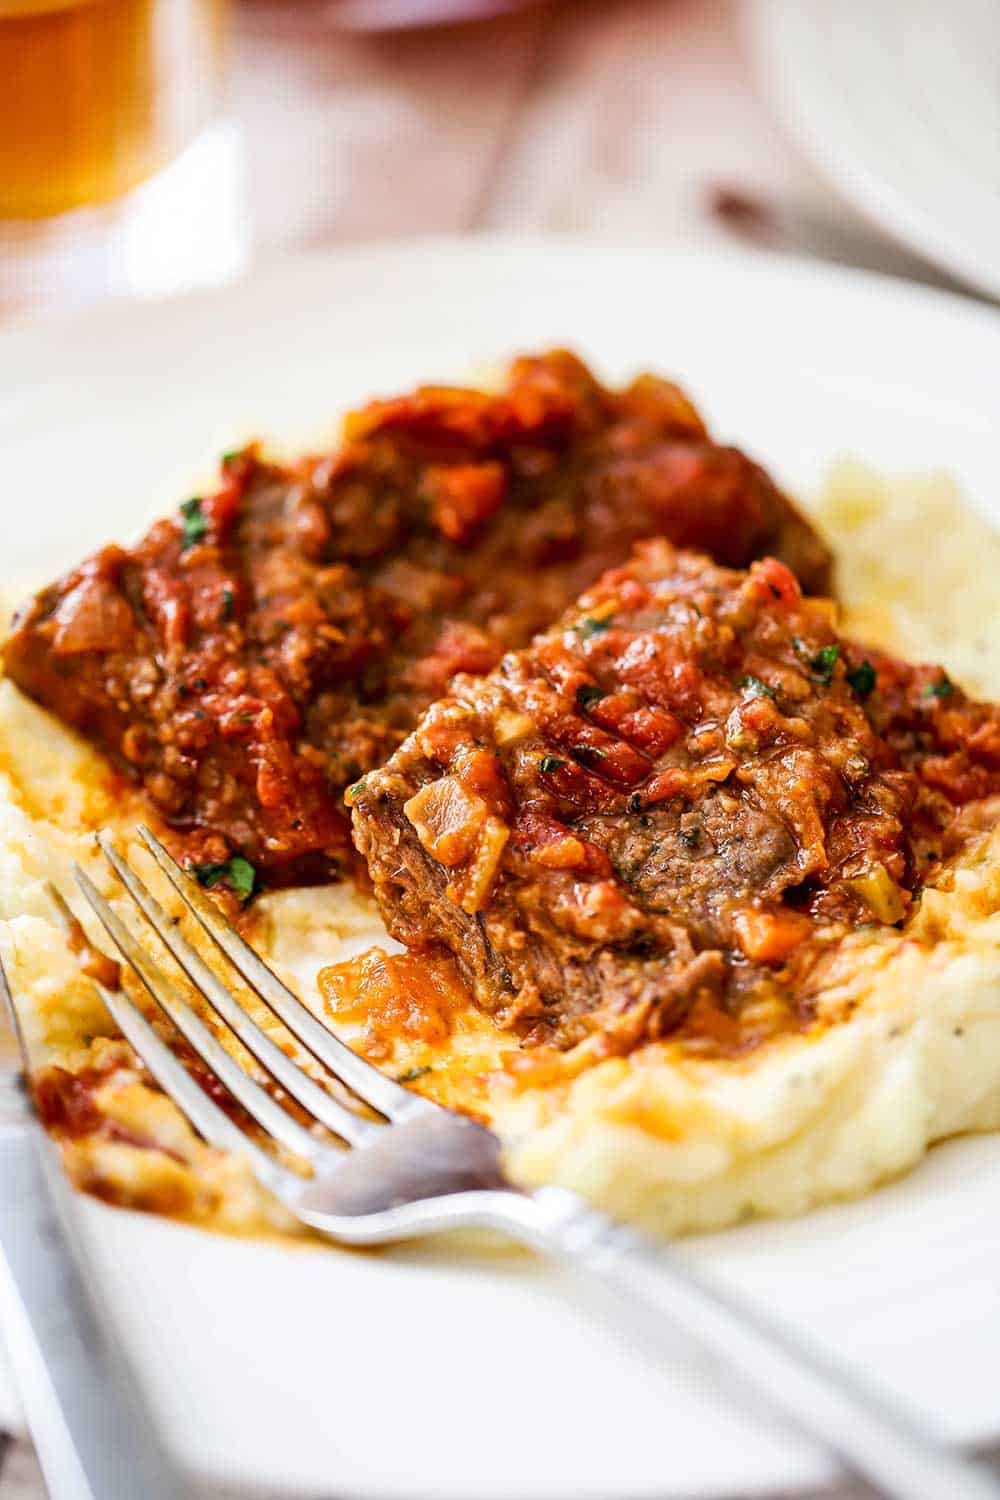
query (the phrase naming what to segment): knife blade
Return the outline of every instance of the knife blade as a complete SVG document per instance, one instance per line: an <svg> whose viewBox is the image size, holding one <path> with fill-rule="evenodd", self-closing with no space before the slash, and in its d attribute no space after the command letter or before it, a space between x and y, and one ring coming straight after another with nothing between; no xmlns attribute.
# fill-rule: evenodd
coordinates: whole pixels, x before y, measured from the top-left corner
<svg viewBox="0 0 1000 1500"><path fill-rule="evenodd" d="M3 962L0 955L0 997L6 1007L17 1042L0 1052L0 1317L16 1382L51 1500L181 1500L187 1491L163 1446L115 1335L109 1312L82 1247L75 1204L54 1147L35 1116L27 1079L27 1053Z"/></svg>

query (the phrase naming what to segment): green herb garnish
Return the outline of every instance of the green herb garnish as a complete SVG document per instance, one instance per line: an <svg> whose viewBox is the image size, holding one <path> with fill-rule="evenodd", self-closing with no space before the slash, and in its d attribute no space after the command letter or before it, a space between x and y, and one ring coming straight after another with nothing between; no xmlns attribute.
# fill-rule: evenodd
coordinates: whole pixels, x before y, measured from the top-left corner
<svg viewBox="0 0 1000 1500"><path fill-rule="evenodd" d="M243 456L246 450L244 449L237 449L235 450L229 450L222 454L220 462L222 467L226 467Z"/></svg>
<svg viewBox="0 0 1000 1500"><path fill-rule="evenodd" d="M796 653L823 686L829 686L832 680L834 669L840 653L840 645L834 644L821 648L818 653L813 654L806 643L798 636L793 636L792 643Z"/></svg>
<svg viewBox="0 0 1000 1500"><path fill-rule="evenodd" d="M222 617L223 621L229 621L233 617L235 597L232 589L228 587L224 587L222 591L221 598Z"/></svg>
<svg viewBox="0 0 1000 1500"><path fill-rule="evenodd" d="M928 684L923 693L924 697L944 698L952 696L955 691L954 685L946 673L942 672L940 679L935 682Z"/></svg>
<svg viewBox="0 0 1000 1500"><path fill-rule="evenodd" d="M253 893L256 885L257 876L254 866L242 856L234 855L228 861L217 863L194 864L191 869L200 885L210 890L223 881L245 904Z"/></svg>
<svg viewBox="0 0 1000 1500"><path fill-rule="evenodd" d="M350 785L347 789L347 796L351 798L365 789L366 783L365 777Z"/></svg>
<svg viewBox="0 0 1000 1500"><path fill-rule="evenodd" d="M542 757L539 763L539 770L546 774L554 772L562 768L566 765L565 761L556 757L547 754Z"/></svg>
<svg viewBox="0 0 1000 1500"><path fill-rule="evenodd" d="M633 792L628 799L628 807L631 812L641 812L643 806L641 794L638 792Z"/></svg>
<svg viewBox="0 0 1000 1500"><path fill-rule="evenodd" d="M869 695L876 685L876 672L870 661L866 657L857 667L846 672L846 680L858 696L864 699Z"/></svg>
<svg viewBox="0 0 1000 1500"><path fill-rule="evenodd" d="M249 899L255 888L257 877L255 868L251 863L241 856L234 856L229 862L228 881L232 889L244 902Z"/></svg>
<svg viewBox="0 0 1000 1500"><path fill-rule="evenodd" d="M751 674L740 678L738 682L739 687L752 689L755 696L766 696L775 702L777 699L777 692L759 678Z"/></svg>
<svg viewBox="0 0 1000 1500"><path fill-rule="evenodd" d="M400 1084L407 1084L418 1079L431 1071L431 1065L425 1065L423 1066L415 1066L397 1076L395 1081Z"/></svg>
<svg viewBox="0 0 1000 1500"><path fill-rule="evenodd" d="M608 696L607 691L594 684L584 684L576 689L576 702L579 707L586 708Z"/></svg>
<svg viewBox="0 0 1000 1500"><path fill-rule="evenodd" d="M182 503L179 508L183 520L182 551L185 551L203 539L207 531L207 521L202 511L202 502L200 497L194 497Z"/></svg>
<svg viewBox="0 0 1000 1500"><path fill-rule="evenodd" d="M586 640L596 634L602 633L610 628L613 619L598 619L591 617L585 617L576 628L582 640Z"/></svg>
<svg viewBox="0 0 1000 1500"><path fill-rule="evenodd" d="M834 644L823 648L811 659L810 664L811 669L824 686L829 686L832 680L834 669L840 653L840 645Z"/></svg>

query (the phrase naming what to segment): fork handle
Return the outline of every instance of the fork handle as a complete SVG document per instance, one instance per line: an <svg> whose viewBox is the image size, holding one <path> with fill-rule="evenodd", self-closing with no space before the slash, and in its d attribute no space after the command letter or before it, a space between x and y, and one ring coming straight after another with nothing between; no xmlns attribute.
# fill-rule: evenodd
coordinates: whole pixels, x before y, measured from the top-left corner
<svg viewBox="0 0 1000 1500"><path fill-rule="evenodd" d="M722 1375L735 1377L802 1431L887 1496L909 1500L999 1500L1000 1482L985 1466L954 1453L922 1432L906 1414L844 1367L762 1311L702 1277L668 1249L594 1211L571 1192L546 1187L530 1196L531 1212L523 1216L518 1236L563 1261L568 1267L601 1283L641 1338L675 1352L678 1331L692 1339L711 1359Z"/></svg>

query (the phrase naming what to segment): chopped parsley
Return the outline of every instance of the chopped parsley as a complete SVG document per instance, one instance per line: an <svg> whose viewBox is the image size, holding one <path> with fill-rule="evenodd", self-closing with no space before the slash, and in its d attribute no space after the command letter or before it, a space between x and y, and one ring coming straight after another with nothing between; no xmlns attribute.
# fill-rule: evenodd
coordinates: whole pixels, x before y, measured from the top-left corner
<svg viewBox="0 0 1000 1500"><path fill-rule="evenodd" d="M223 621L231 620L233 616L235 598L234 591L229 587L224 587L221 596L221 608Z"/></svg>
<svg viewBox="0 0 1000 1500"><path fill-rule="evenodd" d="M241 458L244 455L245 449L237 449L235 450L229 450L222 454L220 462L222 467L226 467Z"/></svg>
<svg viewBox="0 0 1000 1500"><path fill-rule="evenodd" d="M612 623L612 619L597 619L593 617L585 617L576 628L582 640L586 640L609 629Z"/></svg>
<svg viewBox="0 0 1000 1500"><path fill-rule="evenodd" d="M566 761L551 755L544 755L539 762L539 769L542 773L546 774L554 772L562 768L566 765Z"/></svg>
<svg viewBox="0 0 1000 1500"><path fill-rule="evenodd" d="M416 1066L409 1069L396 1077L396 1082L402 1084L408 1084L418 1079L431 1071L430 1065Z"/></svg>
<svg viewBox="0 0 1000 1500"><path fill-rule="evenodd" d="M187 550L192 546L203 539L207 531L207 521L202 510L202 502L200 497L194 497L182 503L179 508L183 521L182 552Z"/></svg>
<svg viewBox="0 0 1000 1500"><path fill-rule="evenodd" d="M352 798L366 788L366 780L363 778L350 785L347 789L347 797Z"/></svg>
<svg viewBox="0 0 1000 1500"><path fill-rule="evenodd" d="M796 653L806 664L811 672L823 686L829 686L832 680L834 669L840 653L840 648L838 644L827 645L813 655L804 641L799 636L793 636L792 644Z"/></svg>
<svg viewBox="0 0 1000 1500"><path fill-rule="evenodd" d="M834 644L822 648L810 661L810 666L820 682L825 686L829 686L832 680L834 669L840 653L840 645Z"/></svg>
<svg viewBox="0 0 1000 1500"><path fill-rule="evenodd" d="M209 890L223 881L245 904L253 893L256 885L257 877L255 867L241 855L234 855L227 862L196 864L192 866L192 870L199 883Z"/></svg>
<svg viewBox="0 0 1000 1500"><path fill-rule="evenodd" d="M866 657L857 667L846 672L846 680L858 696L864 699L869 695L876 685L876 672L870 661Z"/></svg>
<svg viewBox="0 0 1000 1500"><path fill-rule="evenodd" d="M584 684L577 688L576 699L577 705L582 708L588 708L593 704L608 696L607 691L594 684Z"/></svg>
<svg viewBox="0 0 1000 1500"><path fill-rule="evenodd" d="M777 701L777 691L757 677L752 675L748 675L740 678L737 685L742 688L750 688L755 696L766 696L773 701Z"/></svg>
<svg viewBox="0 0 1000 1500"><path fill-rule="evenodd" d="M938 680L927 685L923 692L923 697L943 698L953 696L955 689L947 673L943 672Z"/></svg>

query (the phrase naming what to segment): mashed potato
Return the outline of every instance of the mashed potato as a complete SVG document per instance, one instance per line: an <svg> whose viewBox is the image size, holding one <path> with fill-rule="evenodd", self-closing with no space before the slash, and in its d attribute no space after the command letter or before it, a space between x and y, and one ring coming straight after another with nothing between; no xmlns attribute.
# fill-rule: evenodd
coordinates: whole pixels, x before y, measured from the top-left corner
<svg viewBox="0 0 1000 1500"><path fill-rule="evenodd" d="M664 1234L717 1227L753 1213L790 1214L832 1198L857 1194L914 1165L932 1142L950 1134L1000 1127L1000 831L992 829L943 872L905 931L860 931L844 944L827 974L815 1027L734 1059L696 1057L667 1040L599 1064L571 1081L520 1088L500 1067L512 1042L476 1011L458 1016L447 1042L398 1040L389 1065L394 1073L427 1068L415 1086L445 1103L467 1105L491 1120L505 1142L511 1172L526 1183L556 1182L579 1191L607 1209ZM71 955L47 894L46 879L72 894L71 862L79 858L127 918L131 915L95 850L93 829L109 826L170 910L177 907L132 831L145 809L111 778L101 757L6 683L0 685L0 935L37 1068L55 1064L71 1075L97 1070L101 1129L76 1129L63 1150L76 1183L110 1199L239 1232L299 1232L238 1161L205 1146L137 1064ZM839 466L816 512L837 551L846 633L913 657L940 659L964 685L983 696L1000 697L1000 652L991 627L1000 542L986 521L963 509L947 479L887 481L854 463ZM256 904L253 939L319 1012L316 970L387 940L372 904L346 886L275 893ZM254 996L240 995L257 1020L314 1071L318 1071ZM361 1026L336 1022L347 1040L359 1039ZM232 1051L253 1071L234 1039L219 1031ZM927 566L929 534L933 536L933 572Z"/></svg>
<svg viewBox="0 0 1000 1500"><path fill-rule="evenodd" d="M837 557L834 585L843 607L842 626L844 633L914 660L940 662L971 694L993 700L1000 698L1000 647L996 638L1000 568L1000 532L964 502L953 481L943 474L917 474L890 479L856 460L844 459L835 466L813 515Z"/></svg>

